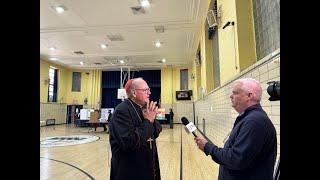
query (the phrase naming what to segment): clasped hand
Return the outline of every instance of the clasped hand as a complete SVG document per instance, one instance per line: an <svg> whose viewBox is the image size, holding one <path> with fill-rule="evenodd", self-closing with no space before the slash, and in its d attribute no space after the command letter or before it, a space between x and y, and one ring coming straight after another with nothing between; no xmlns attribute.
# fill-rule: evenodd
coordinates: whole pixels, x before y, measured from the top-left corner
<svg viewBox="0 0 320 180"><path fill-rule="evenodd" d="M143 113L143 117L148 120L152 123L153 123L156 115L158 111L158 107L156 106L157 102L150 101L152 102L147 102L146 105L146 109L145 107L142 111Z"/></svg>

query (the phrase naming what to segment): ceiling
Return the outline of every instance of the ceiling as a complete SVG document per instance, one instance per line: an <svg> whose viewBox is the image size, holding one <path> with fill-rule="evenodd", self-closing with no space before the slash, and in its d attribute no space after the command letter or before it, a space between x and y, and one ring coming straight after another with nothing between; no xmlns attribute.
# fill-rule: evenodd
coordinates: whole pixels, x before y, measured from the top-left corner
<svg viewBox="0 0 320 180"><path fill-rule="evenodd" d="M50 58L58 58L53 63L76 69L100 69L104 70L113 69L120 69L120 67L126 67L134 69L158 69L162 67L171 67L189 65L194 61L199 43L200 32L201 26L205 20L207 10L209 5L207 0L152 0L149 7L143 9L138 0L40 0L40 58L51 61ZM58 14L53 7L62 5L68 9L62 14ZM162 26L165 31L161 33L156 31L155 26ZM155 47L155 41L160 41L163 45L159 48ZM99 46L102 44L107 44L107 48L103 49ZM167 59L165 63L160 63L163 58ZM74 53L78 51L84 52L84 54ZM55 50L50 50L50 47L55 47ZM123 65L118 60L124 60ZM82 60L83 65L79 64Z"/></svg>

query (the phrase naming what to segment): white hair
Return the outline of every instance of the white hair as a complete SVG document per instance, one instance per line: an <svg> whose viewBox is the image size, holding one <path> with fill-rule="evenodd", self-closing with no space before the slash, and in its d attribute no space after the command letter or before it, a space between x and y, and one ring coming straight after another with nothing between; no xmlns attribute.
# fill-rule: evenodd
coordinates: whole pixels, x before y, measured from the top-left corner
<svg viewBox="0 0 320 180"><path fill-rule="evenodd" d="M130 89L133 90L137 87L139 83L142 83L140 82L145 80L144 79L140 77L136 78L135 77L132 81L132 83Z"/></svg>
<svg viewBox="0 0 320 180"><path fill-rule="evenodd" d="M254 79L250 78L241 78L243 79L238 79L233 83L238 84L239 84L241 85L241 89L248 93L252 93L253 97L253 101L257 102L258 104L261 100L262 92L262 88L260 82Z"/></svg>

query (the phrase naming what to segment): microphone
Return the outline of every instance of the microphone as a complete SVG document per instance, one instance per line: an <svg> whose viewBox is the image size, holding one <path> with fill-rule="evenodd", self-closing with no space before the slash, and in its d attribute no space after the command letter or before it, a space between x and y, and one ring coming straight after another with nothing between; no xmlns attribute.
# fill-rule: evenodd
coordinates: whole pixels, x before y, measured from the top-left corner
<svg viewBox="0 0 320 180"><path fill-rule="evenodd" d="M198 137L197 136L194 131L197 129L195 125L191 122L190 123L186 117L182 117L181 120L182 123L186 126L186 130L187 130L189 134L191 131L194 136L194 137Z"/></svg>

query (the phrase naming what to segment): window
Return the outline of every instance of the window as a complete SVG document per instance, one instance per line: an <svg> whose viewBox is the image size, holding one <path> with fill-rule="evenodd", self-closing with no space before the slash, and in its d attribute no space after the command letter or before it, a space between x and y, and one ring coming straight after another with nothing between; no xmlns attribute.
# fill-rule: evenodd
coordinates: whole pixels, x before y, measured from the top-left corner
<svg viewBox="0 0 320 180"><path fill-rule="evenodd" d="M188 90L188 69L181 69L180 72L180 90Z"/></svg>
<svg viewBox="0 0 320 180"><path fill-rule="evenodd" d="M213 67L214 84L214 87L212 88L216 88L220 86L220 71L219 54L219 43L218 30L217 28L217 32L213 34L212 39L212 51Z"/></svg>
<svg viewBox="0 0 320 180"><path fill-rule="evenodd" d="M50 66L49 71L49 76L48 93L48 102L57 102L57 69L54 69L56 68Z"/></svg>
<svg viewBox="0 0 320 180"><path fill-rule="evenodd" d="M81 90L81 72L73 72L72 85L72 92L80 92Z"/></svg>
<svg viewBox="0 0 320 180"><path fill-rule="evenodd" d="M256 49L257 59L260 60L280 47L280 0L267 0L269 1L261 0L253 0L253 9L254 23L255 33Z"/></svg>

